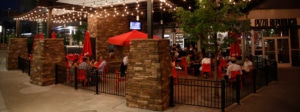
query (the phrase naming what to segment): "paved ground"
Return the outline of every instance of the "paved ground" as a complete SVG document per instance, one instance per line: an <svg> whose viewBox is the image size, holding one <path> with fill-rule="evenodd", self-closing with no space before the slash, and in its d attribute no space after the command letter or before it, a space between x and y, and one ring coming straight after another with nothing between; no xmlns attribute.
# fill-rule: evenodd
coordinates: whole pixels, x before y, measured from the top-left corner
<svg viewBox="0 0 300 112"><path fill-rule="evenodd" d="M0 49L0 112L155 112L153 111L126 107L125 102L125 98L122 97L104 94L96 95L92 92L83 90L75 90L70 87L62 85L55 85L43 87L37 86L29 83L29 77L19 71L7 71L5 67L6 63L5 56L6 58L6 51ZM225 110L229 112L300 112L300 92L300 73L300 68L293 67L291 68L283 68L279 69L279 81L270 83L272 84L259 90L257 94L252 94L241 101L241 105L233 105ZM165 111L166 112L218 112L221 110L194 106L180 105L176 105L176 106Z"/></svg>

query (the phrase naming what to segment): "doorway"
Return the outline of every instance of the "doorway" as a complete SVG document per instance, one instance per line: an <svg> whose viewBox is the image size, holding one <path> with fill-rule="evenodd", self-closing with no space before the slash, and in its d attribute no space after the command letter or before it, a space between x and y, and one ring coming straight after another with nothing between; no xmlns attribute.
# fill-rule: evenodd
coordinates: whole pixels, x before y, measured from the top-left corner
<svg viewBox="0 0 300 112"><path fill-rule="evenodd" d="M290 42L288 37L265 37L261 40L263 40L263 46L262 44L263 50L263 57L269 60L274 60L278 63L278 67L290 67L291 65L291 59Z"/></svg>

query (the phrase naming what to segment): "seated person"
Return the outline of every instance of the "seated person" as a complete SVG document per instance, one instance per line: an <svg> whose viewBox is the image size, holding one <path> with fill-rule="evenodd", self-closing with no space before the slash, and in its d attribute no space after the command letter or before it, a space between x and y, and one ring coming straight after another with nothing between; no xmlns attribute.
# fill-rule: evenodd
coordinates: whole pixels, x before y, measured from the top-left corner
<svg viewBox="0 0 300 112"><path fill-rule="evenodd" d="M194 63L194 59L192 55L194 54L191 52L189 52L185 59L186 59L187 68L193 68L194 66L193 61ZM195 72L193 71L188 71L188 73ZM192 75L194 75L193 73Z"/></svg>
<svg viewBox="0 0 300 112"><path fill-rule="evenodd" d="M99 74L103 74L105 72L104 69L105 71L106 62L103 56L100 56L99 59L100 63L101 62L99 66L97 66L98 72Z"/></svg>
<svg viewBox="0 0 300 112"><path fill-rule="evenodd" d="M252 66L253 65L248 56L246 58L245 56L245 61L242 67L242 71L244 75L248 75L251 70L253 69Z"/></svg>
<svg viewBox="0 0 300 112"><path fill-rule="evenodd" d="M79 69L88 70L86 71L90 70L91 67L89 63L87 58L83 58L83 62L78 65L78 69Z"/></svg>
<svg viewBox="0 0 300 112"><path fill-rule="evenodd" d="M211 67L211 61L212 63L211 58L210 59L208 55L204 55L206 56L201 60L201 68L200 66L199 70L202 71L202 66L205 64L210 64ZM207 74L209 73L205 72L204 73L204 77L207 78Z"/></svg>
<svg viewBox="0 0 300 112"><path fill-rule="evenodd" d="M110 50L109 53L109 59L115 59L115 55L114 50Z"/></svg>
<svg viewBox="0 0 300 112"><path fill-rule="evenodd" d="M240 73L242 73L242 69L240 65L236 64L236 59L237 58L233 57L231 59L231 63L233 63L229 65L227 69L226 76L227 74L229 80L231 77L231 73L230 75L231 71L240 71Z"/></svg>
<svg viewBox="0 0 300 112"><path fill-rule="evenodd" d="M85 72L86 81L89 83L91 82L92 74L91 75L90 70L92 67L88 61L88 59L84 57L82 60L82 62L78 65L78 69L86 71ZM81 77L80 76L77 71L78 76L77 74L77 77Z"/></svg>

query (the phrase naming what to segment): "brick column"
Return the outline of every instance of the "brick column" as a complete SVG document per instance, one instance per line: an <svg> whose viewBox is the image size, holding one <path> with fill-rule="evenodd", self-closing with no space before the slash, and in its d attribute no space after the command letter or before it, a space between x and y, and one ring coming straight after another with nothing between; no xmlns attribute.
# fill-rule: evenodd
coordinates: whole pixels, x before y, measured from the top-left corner
<svg viewBox="0 0 300 112"><path fill-rule="evenodd" d="M31 68L31 83L42 86L46 86L49 85L54 84L55 78L55 64L65 65L65 53L63 39L43 39L39 40L36 40L36 42L33 53L32 57Z"/></svg>
<svg viewBox="0 0 300 112"><path fill-rule="evenodd" d="M169 86L170 82L169 78L171 75L171 61L169 44L169 40L155 40L149 39L151 40L133 40L130 46L130 53L128 67L126 79L126 105L130 107L139 108L158 111L162 111L168 108L169 104L170 95L169 94L170 90Z"/></svg>
<svg viewBox="0 0 300 112"><path fill-rule="evenodd" d="M14 70L18 69L18 56L21 56L23 58L28 58L27 40L27 38L11 38L9 41L9 46L7 58L6 64L7 70Z"/></svg>

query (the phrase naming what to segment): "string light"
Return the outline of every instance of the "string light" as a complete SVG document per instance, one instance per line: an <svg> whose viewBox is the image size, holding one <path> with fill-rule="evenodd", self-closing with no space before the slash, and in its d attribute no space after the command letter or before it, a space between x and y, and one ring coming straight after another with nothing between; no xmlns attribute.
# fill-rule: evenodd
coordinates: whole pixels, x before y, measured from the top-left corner
<svg viewBox="0 0 300 112"><path fill-rule="evenodd" d="M100 5L99 4L98 5L96 0L91 2L86 2L84 1L81 8L76 8L73 6L71 7L53 8L52 17L53 18L52 22L55 23L65 23L77 21L82 21L85 17L86 19L88 14L92 17L107 17L111 16L115 17L120 16L124 17L126 15L136 16L138 21L140 19L138 15L143 15L146 9L144 4L138 0L135 1L135 7L131 7L132 4L126 4L126 0L121 1L121 0L113 2L108 2L108 0L102 0L98 1L98 2L102 1ZM48 17L46 16L48 16L47 12L50 11L45 7L40 7L41 9L34 10L29 13L17 18L13 18L16 20L20 20L39 21L47 21ZM158 5L160 10L166 11L167 9L171 9L176 10L171 3L169 3L165 0L159 0L160 2L156 4ZM86 6L92 6L87 8L86 10ZM116 7L115 4L120 4ZM95 8L98 7L98 9Z"/></svg>

